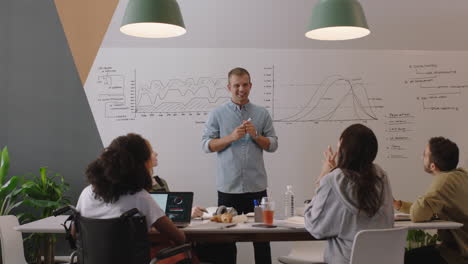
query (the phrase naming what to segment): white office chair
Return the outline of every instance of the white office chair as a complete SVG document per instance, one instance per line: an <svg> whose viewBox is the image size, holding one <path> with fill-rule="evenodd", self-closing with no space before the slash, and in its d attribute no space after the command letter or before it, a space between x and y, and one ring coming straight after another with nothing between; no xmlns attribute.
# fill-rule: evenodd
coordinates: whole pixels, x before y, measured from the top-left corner
<svg viewBox="0 0 468 264"><path fill-rule="evenodd" d="M293 242L293 246L289 254L290 255L278 257L278 261L281 263L288 264L315 264L324 263L324 252L327 242L325 241L303 241L299 242Z"/></svg>
<svg viewBox="0 0 468 264"><path fill-rule="evenodd" d="M351 259L350 264L373 264L377 263L382 264L397 264L404 263L404 256L407 232L407 227L398 227L400 228L381 229L363 230L357 233L355 237L351 254Z"/></svg>
<svg viewBox="0 0 468 264"><path fill-rule="evenodd" d="M3 263L8 263L27 264L24 254L23 241L20 232L14 230L14 227L20 225L16 217L17 216L9 215L7 216L0 216L0 240L2 252L2 259Z"/></svg>
<svg viewBox="0 0 468 264"><path fill-rule="evenodd" d="M404 262L404 250L406 242L407 227L398 227L400 228L381 229L363 230L357 233L355 237L351 254L351 259L350 264L365 264L369 263L390 264L398 264ZM287 264L307 264L324 263L323 253L326 245L326 241L311 241L309 242L295 242L293 248L288 256L283 256L278 258L279 262Z"/></svg>
<svg viewBox="0 0 468 264"><path fill-rule="evenodd" d="M13 215L9 215L5 216L0 216L0 240L2 252L2 260L4 264L10 263L21 264L27 264L24 253L23 241L22 237L21 232L14 230L14 227L19 225L17 217ZM63 256L56 256L55 258L56 262L68 262L70 257Z"/></svg>

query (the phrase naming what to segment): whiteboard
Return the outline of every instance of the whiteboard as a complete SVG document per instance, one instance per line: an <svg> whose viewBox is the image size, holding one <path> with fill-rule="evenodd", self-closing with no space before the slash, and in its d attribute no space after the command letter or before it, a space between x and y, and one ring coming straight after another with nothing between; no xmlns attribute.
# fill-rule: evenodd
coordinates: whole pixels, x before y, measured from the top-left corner
<svg viewBox="0 0 468 264"><path fill-rule="evenodd" d="M85 84L85 91L104 146L108 145L113 138L131 132L139 133L149 140L158 154L159 166L155 169L156 173L167 180L174 191L195 191L195 203L208 206L216 204L215 173L216 154L205 154L201 147L201 137L207 115L213 108L229 100L230 96L226 88L228 70L240 66L250 71L253 85L250 97L253 103L267 107L272 117L279 140L279 147L276 153L264 153L270 193L280 204L288 183L292 185L298 201L310 198L314 190L314 181L320 171L323 150L329 145L335 146L343 129L356 122L363 123L373 129L379 141L379 153L376 161L388 173L395 198L412 200L427 189L432 177L423 171L422 154L427 140L434 136L445 136L456 142L461 150L461 166L466 166L468 125L466 121L468 94L468 52L316 50L222 49L155 49L101 48Z"/></svg>

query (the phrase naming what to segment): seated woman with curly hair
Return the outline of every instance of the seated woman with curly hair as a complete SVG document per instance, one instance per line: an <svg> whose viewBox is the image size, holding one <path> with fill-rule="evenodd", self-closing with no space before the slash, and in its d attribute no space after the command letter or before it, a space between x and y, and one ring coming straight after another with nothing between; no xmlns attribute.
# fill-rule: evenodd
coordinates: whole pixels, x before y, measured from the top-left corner
<svg viewBox="0 0 468 264"><path fill-rule="evenodd" d="M153 171L153 167L157 166L157 153L154 152L149 142L139 135L135 134L126 134L128 135L115 138L111 143L96 160L90 163L86 171L86 179L91 184L83 190L79 198L77 205L77 209L82 216L90 218L105 219L118 217L123 213L131 209L136 208L146 217L146 221L148 226L148 231L152 227L156 228L161 234L177 245L185 243L185 234L177 228L164 212L152 198L148 191L152 186L152 181L151 176Z"/></svg>

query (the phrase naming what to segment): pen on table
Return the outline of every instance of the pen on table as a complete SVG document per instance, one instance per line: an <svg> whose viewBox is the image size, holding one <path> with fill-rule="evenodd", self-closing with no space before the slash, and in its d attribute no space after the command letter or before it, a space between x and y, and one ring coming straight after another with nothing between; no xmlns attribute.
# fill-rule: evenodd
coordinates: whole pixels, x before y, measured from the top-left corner
<svg viewBox="0 0 468 264"><path fill-rule="evenodd" d="M229 228L234 227L238 224L237 223L233 223L235 224L232 224L224 226L224 228Z"/></svg>

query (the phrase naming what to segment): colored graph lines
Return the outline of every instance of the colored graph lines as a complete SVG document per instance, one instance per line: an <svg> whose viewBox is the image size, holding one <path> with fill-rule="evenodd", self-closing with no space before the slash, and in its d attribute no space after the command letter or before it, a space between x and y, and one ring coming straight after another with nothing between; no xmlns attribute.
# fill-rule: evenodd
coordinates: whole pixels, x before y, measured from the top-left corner
<svg viewBox="0 0 468 264"><path fill-rule="evenodd" d="M340 75L334 75L326 78L320 83L316 85L317 87L310 97L305 94L306 102L295 108L291 107L295 111L287 111L286 114L280 115L281 109L274 109L277 122L307 122L330 121L354 121L377 120L377 116L374 112L368 96L367 90L361 78L352 79L346 78Z"/></svg>
<svg viewBox="0 0 468 264"><path fill-rule="evenodd" d="M153 80L148 83L143 85L140 89L137 96L137 106L136 108L138 113L177 113L200 112L209 112L215 107L229 100L230 96L226 88L227 80L226 78L201 77L196 80L194 78L180 79L171 79L165 84L160 80Z"/></svg>

